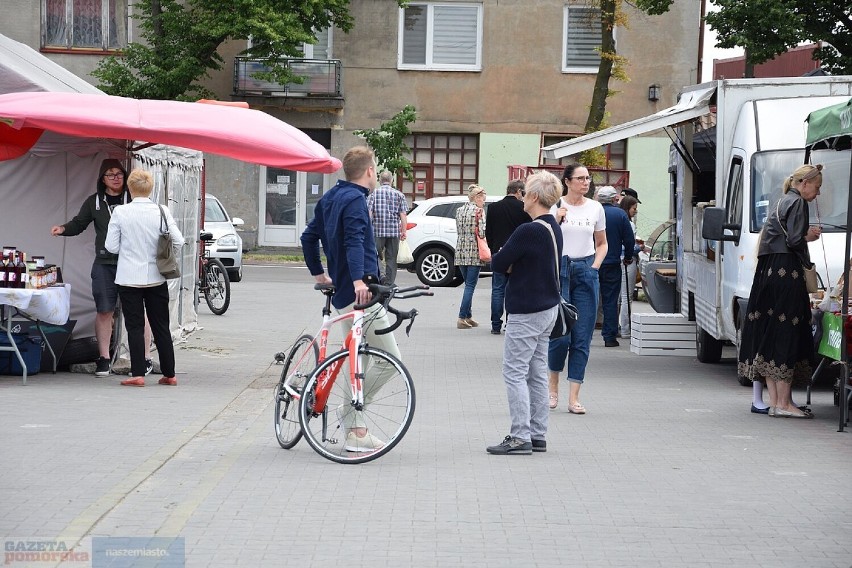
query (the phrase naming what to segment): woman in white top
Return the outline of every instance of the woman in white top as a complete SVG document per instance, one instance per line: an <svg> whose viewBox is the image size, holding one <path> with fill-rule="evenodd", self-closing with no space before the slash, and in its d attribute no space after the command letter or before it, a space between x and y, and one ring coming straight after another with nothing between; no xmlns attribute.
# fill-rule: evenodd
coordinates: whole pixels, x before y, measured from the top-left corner
<svg viewBox="0 0 852 568"><path fill-rule="evenodd" d="M143 331L146 311L160 359L160 364L163 375L158 384L176 386L174 350L169 323L169 290L165 279L158 270L156 260L157 246L160 234L161 210L164 214L175 251L178 255L184 243L184 239L169 210L151 201L150 197L153 187L153 177L151 173L143 170L134 170L129 175L127 183L133 201L115 208L109 224L105 245L108 251L119 254L115 280L122 306L131 360L131 378L120 383L125 386L145 387L144 376L146 370Z"/></svg>
<svg viewBox="0 0 852 568"><path fill-rule="evenodd" d="M559 373L564 369L567 358L567 378L570 384L568 406L569 413L585 414L586 410L579 400L579 391L584 379L597 312L599 293L598 270L607 252L605 211L599 202L585 197L589 190L591 178L586 167L576 164L565 167L562 178L563 196L552 211L563 232L563 246L560 269L561 293L563 298L577 308L579 317L571 333L567 336L550 341L548 353L550 408L557 408Z"/></svg>

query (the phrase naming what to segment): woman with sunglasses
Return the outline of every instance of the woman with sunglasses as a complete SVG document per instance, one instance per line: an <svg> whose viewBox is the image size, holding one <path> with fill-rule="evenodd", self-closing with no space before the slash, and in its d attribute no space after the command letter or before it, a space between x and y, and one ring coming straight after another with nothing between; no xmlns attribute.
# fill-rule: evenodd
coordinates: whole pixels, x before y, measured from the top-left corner
<svg viewBox="0 0 852 568"><path fill-rule="evenodd" d="M586 410L579 400L580 388L583 384L598 307L599 287L598 270L607 253L606 226L604 209L600 203L586 197L592 181L587 168L578 164L566 166L562 176L563 196L551 210L562 231L563 243L560 270L560 281L562 297L577 308L580 316L570 334L550 341L548 352L549 382L549 405L551 409L557 408L559 375L567 363L567 378L569 382L568 412L575 414L585 414Z"/></svg>
<svg viewBox="0 0 852 568"><path fill-rule="evenodd" d="M481 269L484 264L480 259L477 242L477 235L484 237L486 226L484 207L486 199L486 190L477 184L471 184L468 188L468 196L469 202L459 207L455 215L457 234L457 241L455 257L455 264L460 270L464 283L463 296L460 304L457 325L457 329L469 329L480 325L472 317L472 300Z"/></svg>

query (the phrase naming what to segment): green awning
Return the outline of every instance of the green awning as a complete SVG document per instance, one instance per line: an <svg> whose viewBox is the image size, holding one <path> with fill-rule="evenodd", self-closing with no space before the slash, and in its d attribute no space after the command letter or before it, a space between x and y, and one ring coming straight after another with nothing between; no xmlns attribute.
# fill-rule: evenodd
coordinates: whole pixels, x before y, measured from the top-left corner
<svg viewBox="0 0 852 568"><path fill-rule="evenodd" d="M848 149L852 135L852 99L844 103L833 105L810 113L806 121L808 123L806 145L811 149Z"/></svg>

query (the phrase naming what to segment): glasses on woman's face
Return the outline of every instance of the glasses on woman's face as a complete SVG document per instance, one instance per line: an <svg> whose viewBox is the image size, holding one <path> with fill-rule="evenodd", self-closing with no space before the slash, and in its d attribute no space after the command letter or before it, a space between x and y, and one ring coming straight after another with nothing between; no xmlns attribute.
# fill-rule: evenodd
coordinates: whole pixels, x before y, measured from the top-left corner
<svg viewBox="0 0 852 568"><path fill-rule="evenodd" d="M586 181L591 181L592 178L589 176L574 176L576 177L571 177L570 179L583 182Z"/></svg>
<svg viewBox="0 0 852 568"><path fill-rule="evenodd" d="M104 177L108 179L120 179L124 177L124 174L120 172L116 173L112 173L104 174Z"/></svg>

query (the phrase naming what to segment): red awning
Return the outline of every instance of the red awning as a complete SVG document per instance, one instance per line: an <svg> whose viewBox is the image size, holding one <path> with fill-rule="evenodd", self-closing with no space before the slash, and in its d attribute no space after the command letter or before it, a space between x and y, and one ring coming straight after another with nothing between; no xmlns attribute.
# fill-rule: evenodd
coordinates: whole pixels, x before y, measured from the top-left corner
<svg viewBox="0 0 852 568"><path fill-rule="evenodd" d="M76 137L119 139L177 146L229 157L242 161L298 171L333 173L341 167L341 162L302 131L264 112L227 105L203 104L173 101L150 100L88 94L55 92L28 92L0 95L0 159L11 159L34 144L32 129L46 130Z"/></svg>

